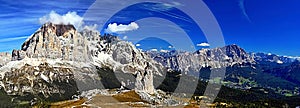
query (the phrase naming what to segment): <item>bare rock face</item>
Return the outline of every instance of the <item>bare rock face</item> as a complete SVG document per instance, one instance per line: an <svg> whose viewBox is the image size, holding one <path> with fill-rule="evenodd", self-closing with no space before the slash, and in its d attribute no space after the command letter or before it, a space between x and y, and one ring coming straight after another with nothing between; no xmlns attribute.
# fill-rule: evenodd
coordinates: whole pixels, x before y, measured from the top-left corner
<svg viewBox="0 0 300 108"><path fill-rule="evenodd" d="M57 25L50 23L46 23L48 24L45 24L38 30L27 40L26 40L22 46L21 50L25 52L27 57L32 58L42 58L55 59L59 59L73 61L79 61L83 62L88 60L88 54L87 56L88 46L87 37L83 36L79 33L78 33L73 25ZM12 57L15 58L17 57Z"/></svg>
<svg viewBox="0 0 300 108"><path fill-rule="evenodd" d="M6 64L10 61L11 61L11 55L8 53L0 53L0 67L4 66Z"/></svg>
<svg viewBox="0 0 300 108"><path fill-rule="evenodd" d="M12 53L12 61L15 61L24 59L26 56L27 58L26 54L27 53L22 50L13 50Z"/></svg>
<svg viewBox="0 0 300 108"><path fill-rule="evenodd" d="M109 67L115 71L118 71L126 73L130 73L136 76L132 79L125 79L121 82L126 82L121 85L126 87L131 86L135 86L134 90L144 91L149 93L153 93L155 88L154 89L153 80L153 74L161 75L163 67L163 66L156 62L143 52L135 48L135 47L132 43L123 41L114 36L104 36L99 39L101 40L97 47L98 47L97 51L93 51L91 52L95 52L94 57L95 57L94 62L99 64L101 66ZM130 85L133 84L135 85Z"/></svg>
<svg viewBox="0 0 300 108"><path fill-rule="evenodd" d="M153 79L153 74L158 74L162 73L162 70L159 70L163 68L164 67L160 65L153 60L147 55L145 54L141 51L135 48L134 45L128 42L122 41L120 41L113 44L112 43L111 51L113 60L114 60L118 62L125 67L121 68L121 70L128 73L132 73L136 75L136 81L137 81L135 86L137 90L140 90L152 93L154 92Z"/></svg>

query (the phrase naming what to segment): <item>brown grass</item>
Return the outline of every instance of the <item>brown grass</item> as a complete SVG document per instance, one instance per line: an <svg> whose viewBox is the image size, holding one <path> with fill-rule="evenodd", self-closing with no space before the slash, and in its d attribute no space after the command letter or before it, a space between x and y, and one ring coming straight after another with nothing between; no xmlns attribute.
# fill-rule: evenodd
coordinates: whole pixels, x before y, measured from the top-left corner
<svg viewBox="0 0 300 108"><path fill-rule="evenodd" d="M131 107L149 107L149 106L146 101L142 100L140 96L134 91L130 91L126 92L118 94L112 96L108 96L98 95L92 98L94 99L87 103L95 106L99 106L107 108L124 107L124 108ZM75 100L64 101L53 103L50 104L50 108L69 108L73 107L78 108L89 108L89 106L85 106L81 105L87 100L82 98L82 99L74 101ZM137 103L139 102L144 102L142 103ZM145 103L147 104L142 104ZM127 103L128 102L130 103Z"/></svg>
<svg viewBox="0 0 300 108"><path fill-rule="evenodd" d="M78 100L71 100L58 102L50 104L50 108L68 108L75 107L80 108L85 107L81 105L87 100L84 98L82 98Z"/></svg>
<svg viewBox="0 0 300 108"><path fill-rule="evenodd" d="M148 103L146 101L142 100L140 96L134 91L130 91L128 92L121 93L119 94L113 95L113 99L114 98L120 102L141 102Z"/></svg>
<svg viewBox="0 0 300 108"><path fill-rule="evenodd" d="M191 104L184 107L185 108L200 108L200 106L195 104Z"/></svg>

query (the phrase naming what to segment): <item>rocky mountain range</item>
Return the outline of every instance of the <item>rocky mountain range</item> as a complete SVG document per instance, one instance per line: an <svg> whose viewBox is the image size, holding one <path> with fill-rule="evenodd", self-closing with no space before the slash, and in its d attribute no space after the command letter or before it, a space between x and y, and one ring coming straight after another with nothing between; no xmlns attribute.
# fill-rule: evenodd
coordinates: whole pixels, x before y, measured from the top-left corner
<svg viewBox="0 0 300 108"><path fill-rule="evenodd" d="M285 56L279 56L275 54L267 53L269 54L263 53L251 53L251 56L253 56L255 60L256 61L262 63L266 62L271 63L273 63L271 62L281 64L286 63L291 63L295 61L296 59L297 61L297 59Z"/></svg>
<svg viewBox="0 0 300 108"><path fill-rule="evenodd" d="M175 51L177 50L158 52L160 51L146 51L146 53L150 55L154 60L160 63L164 66L170 69L187 73L188 72L199 72L202 68L206 67L215 68L228 67L236 65L240 65L240 66L252 64L252 65L257 64L268 64L272 63L277 64L287 64L292 63L298 59L284 56L280 56L273 54L267 53L269 54L263 53L249 53L247 52L242 48L237 45L233 44L234 45L230 45L218 48L208 49L201 49L195 52L179 51Z"/></svg>
<svg viewBox="0 0 300 108"><path fill-rule="evenodd" d="M90 90L97 89L115 88L121 88L132 89L150 94L156 93L155 87L159 87L154 82L162 83L164 79L156 78L158 76L162 77L165 75L172 74L169 79L176 80L180 72L186 73L183 75L189 75L196 72L209 75L212 69L226 68L225 81L224 85L232 88L249 89L252 87L270 87L267 89L273 89L282 92L287 92L281 89L295 90L294 94L299 94L298 90L299 78L294 76L299 76L300 64L296 59L273 54L255 53L248 53L243 49L236 45L230 45L218 48L208 49L202 49L195 52L175 51L166 51L162 52L154 51L143 51L137 48L130 42L121 40L117 36L113 36L108 34L101 36L99 32L94 30L86 29L79 31L72 25L46 23L27 39L21 46L20 50L13 50L11 54L7 53L0 53L0 88L5 91L8 95L29 97L33 95L36 97L42 96L46 98L51 98L63 95L68 99L76 94ZM274 85L280 88L274 88L271 83L271 78L274 82L279 81L283 83ZM167 84L162 86L168 90L170 85ZM208 76L207 80L210 80ZM268 78L269 80L263 79Z"/></svg>
<svg viewBox="0 0 300 108"><path fill-rule="evenodd" d="M299 89L299 65L300 65L298 60L294 58L283 56L279 56L274 54L256 53L248 53L243 49L236 45L229 45L224 47L219 48L207 49L202 49L195 52L177 51L165 51L161 52L157 51L147 51L148 54L155 60L170 69L173 70L185 73L186 75L190 75L198 77L205 81L210 81L217 80L223 77L211 77L212 72L217 72L221 69L225 69L224 79L223 84L229 87L234 88L244 89L259 88L272 89L269 91L272 91L282 95L299 95L298 87Z"/></svg>
<svg viewBox="0 0 300 108"><path fill-rule="evenodd" d="M136 90L150 93L154 93L153 78L153 74L161 75L160 74L163 68L160 64L157 63L141 51L135 48L133 44L125 41L121 41L118 37L112 36L100 36L98 31L95 31L86 29L82 31L77 31L73 25L69 25L46 23L26 40L22 45L20 50L13 50L11 55L7 53L1 53L0 76L1 74L0 84L2 89L11 95L25 95L26 93L35 94L43 94L43 96L48 97L54 94L62 94L69 92L75 93L78 91L88 90L98 88L104 88L98 76L97 68L107 67L117 72L132 74L132 79L125 79L124 81L120 78L122 86L127 87L129 86Z"/></svg>
<svg viewBox="0 0 300 108"><path fill-rule="evenodd" d="M254 57L250 55L243 49L236 45L231 45L220 48L208 49L202 49L195 52L184 52L176 51L162 52L158 52L148 51L147 53L155 60L159 62L165 66L173 70L179 71L187 73L188 72L199 72L201 68L205 67L218 68L232 66L236 64L238 64L242 65L247 63L254 64L256 63Z"/></svg>

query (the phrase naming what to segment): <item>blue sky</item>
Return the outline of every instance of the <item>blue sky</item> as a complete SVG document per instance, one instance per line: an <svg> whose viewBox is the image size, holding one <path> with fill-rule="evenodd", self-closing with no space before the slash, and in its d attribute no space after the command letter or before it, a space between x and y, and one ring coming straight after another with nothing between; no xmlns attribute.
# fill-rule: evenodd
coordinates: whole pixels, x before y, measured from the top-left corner
<svg viewBox="0 0 300 108"><path fill-rule="evenodd" d="M232 44L236 44L250 52L260 52L273 53L283 55L300 56L300 40L299 36L300 32L299 28L300 22L300 0L290 0L286 1L282 0L204 0L204 1L216 18L222 30L225 42L227 45ZM175 49L189 50L198 49L203 47L195 47L193 43L202 43L207 41L203 33L199 32L186 33L190 31L197 31L198 29L190 19L174 9L169 11L165 11L159 14L148 11L149 12L144 12L140 9L136 7L123 10L121 13L126 14L127 17L120 17L123 15L118 15L112 17L113 13L117 13L113 10L122 7L122 1L110 2L115 0L99 0L103 6L98 9L103 11L97 13L104 17L102 18L97 17L97 23L101 27L98 29L102 31L101 24L107 26L109 23L128 24L133 21L138 24L137 30L129 31L117 34L118 35L126 40L138 43L144 39L150 39L147 37L157 37L169 42L177 48ZM50 0L39 1L31 0L17 0L13 1L1 0L0 9L0 51L10 51L13 49L19 49L24 40L41 26L38 19L54 11L60 14L66 14L67 12L74 11L80 16L89 16L85 14L95 1L93 0L58 0L60 1ZM136 20L140 16L152 15L150 14L156 14L151 17ZM186 5L178 3L174 0L174 4L184 6ZM168 16L169 21L165 20L163 16ZM92 24L93 22L88 22L87 20L86 24ZM183 28L187 25L189 25L184 31ZM169 20L174 20L177 24ZM139 2L143 0L135 0ZM195 13L199 10L195 9Z"/></svg>

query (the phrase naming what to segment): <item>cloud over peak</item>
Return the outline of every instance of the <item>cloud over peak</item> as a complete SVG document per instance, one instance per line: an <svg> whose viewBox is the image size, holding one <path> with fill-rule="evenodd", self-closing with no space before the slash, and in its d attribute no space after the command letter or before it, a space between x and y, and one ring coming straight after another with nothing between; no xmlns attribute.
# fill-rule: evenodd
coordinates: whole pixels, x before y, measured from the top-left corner
<svg viewBox="0 0 300 108"><path fill-rule="evenodd" d="M51 11L49 14L44 16L40 18L39 19L40 24L44 24L50 22L54 24L70 24L74 25L78 30L81 26L82 28L83 22L83 17L82 17L78 15L77 16L77 12L69 12L63 15L61 15L55 12L56 11Z"/></svg>
<svg viewBox="0 0 300 108"><path fill-rule="evenodd" d="M107 29L105 29L105 32L108 33L115 33L122 34L129 31L137 30L139 27L139 25L137 23L133 22L131 22L131 23L127 25L114 23L108 25Z"/></svg>
<svg viewBox="0 0 300 108"><path fill-rule="evenodd" d="M136 44L137 47L140 47L142 45L140 44Z"/></svg>

